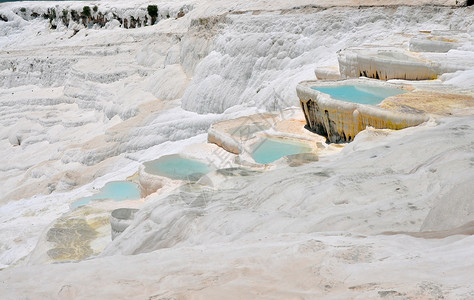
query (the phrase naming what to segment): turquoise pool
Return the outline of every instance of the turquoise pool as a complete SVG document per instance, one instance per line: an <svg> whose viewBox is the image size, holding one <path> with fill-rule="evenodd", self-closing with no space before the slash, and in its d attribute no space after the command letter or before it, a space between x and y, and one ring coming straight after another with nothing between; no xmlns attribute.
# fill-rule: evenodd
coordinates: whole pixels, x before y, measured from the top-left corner
<svg viewBox="0 0 474 300"><path fill-rule="evenodd" d="M258 163L263 164L267 164L277 160L285 156L302 153L307 153L313 151L309 145L284 139L266 138L261 142L254 146L252 152L252 158Z"/></svg>
<svg viewBox="0 0 474 300"><path fill-rule="evenodd" d="M81 198L75 202L71 206L71 210L81 206L88 204L90 201L97 200L109 199L114 201L135 200L140 199L140 191L138 185L134 183L127 181L114 181L106 184L97 194L87 197Z"/></svg>
<svg viewBox="0 0 474 300"><path fill-rule="evenodd" d="M376 86L359 84L357 85L350 85L328 86L313 86L312 89L319 91L326 94L329 94L332 98L349 102L356 103L374 105L378 104L388 97L397 95L405 93L406 91L402 89L388 87Z"/></svg>
<svg viewBox="0 0 474 300"><path fill-rule="evenodd" d="M211 171L211 167L207 164L196 160L183 157L177 154L163 156L155 160L144 163L145 168L145 172L152 174L163 176L174 179L194 181L198 180L201 177Z"/></svg>

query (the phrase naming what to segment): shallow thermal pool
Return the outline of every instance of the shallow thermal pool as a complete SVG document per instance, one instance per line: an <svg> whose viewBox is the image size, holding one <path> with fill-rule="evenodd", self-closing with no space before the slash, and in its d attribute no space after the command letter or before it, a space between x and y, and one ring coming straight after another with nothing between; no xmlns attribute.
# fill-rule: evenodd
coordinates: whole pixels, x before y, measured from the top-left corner
<svg viewBox="0 0 474 300"><path fill-rule="evenodd" d="M211 166L197 160L186 158L176 154L163 156L155 160L144 163L145 168L145 172L152 174L168 177L174 179L195 181L212 170Z"/></svg>
<svg viewBox="0 0 474 300"><path fill-rule="evenodd" d="M302 153L308 153L312 151L311 147L307 144L289 140L285 139L267 138L261 142L254 146L252 152L252 157L257 163L264 164L270 163L279 159L285 156Z"/></svg>
<svg viewBox="0 0 474 300"><path fill-rule="evenodd" d="M319 91L326 94L329 94L332 98L349 102L356 103L374 105L378 104L388 97L398 95L406 92L405 90L397 88L386 87L382 86L378 86L366 85L359 84L357 85L349 85L327 86L313 86L312 89Z"/></svg>
<svg viewBox="0 0 474 300"><path fill-rule="evenodd" d="M81 198L75 202L71 206L71 210L76 208L87 204L93 200L98 200L109 199L114 201L135 200L140 199L140 191L138 185L134 183L127 181L114 181L106 184L97 194L87 197Z"/></svg>

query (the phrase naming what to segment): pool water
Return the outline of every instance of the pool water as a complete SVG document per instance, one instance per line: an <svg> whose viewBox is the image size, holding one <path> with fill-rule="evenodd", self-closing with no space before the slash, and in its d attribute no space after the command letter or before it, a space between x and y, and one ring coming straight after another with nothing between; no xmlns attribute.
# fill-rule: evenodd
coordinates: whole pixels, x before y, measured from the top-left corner
<svg viewBox="0 0 474 300"><path fill-rule="evenodd" d="M266 138L260 143L255 146L252 151L252 158L258 163L263 164L267 164L277 160L285 156L302 153L308 153L312 151L311 147L309 145L288 140L284 139Z"/></svg>
<svg viewBox="0 0 474 300"><path fill-rule="evenodd" d="M397 95L405 93L406 91L402 89L388 87L384 87L368 85L341 85L339 86L313 86L312 89L319 91L326 94L329 94L332 98L349 102L356 103L374 105L378 104L388 97Z"/></svg>
<svg viewBox="0 0 474 300"><path fill-rule="evenodd" d="M78 200L71 205L71 210L81 206L88 204L90 201L97 200L109 199L114 201L135 200L140 199L140 191L138 185L134 183L127 181L114 181L106 184L97 194L87 197L82 198Z"/></svg>
<svg viewBox="0 0 474 300"><path fill-rule="evenodd" d="M145 172L152 174L163 176L174 179L194 181L198 180L201 177L211 171L211 167L207 164L204 163L197 160L186 158L176 154L163 156L155 160L144 163L145 167Z"/></svg>

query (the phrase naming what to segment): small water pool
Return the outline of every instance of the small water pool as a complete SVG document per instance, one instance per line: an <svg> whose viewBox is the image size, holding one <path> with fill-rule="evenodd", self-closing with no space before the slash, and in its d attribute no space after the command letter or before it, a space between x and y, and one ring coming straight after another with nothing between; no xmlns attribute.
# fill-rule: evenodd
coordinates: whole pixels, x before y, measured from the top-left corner
<svg viewBox="0 0 474 300"><path fill-rule="evenodd" d="M140 199L140 191L138 185L134 183L127 181L114 181L106 184L97 194L87 197L81 198L75 202L71 206L71 210L81 206L88 204L90 201L97 200L109 199L114 201L135 200Z"/></svg>
<svg viewBox="0 0 474 300"><path fill-rule="evenodd" d="M261 142L254 146L252 152L252 158L258 163L263 164L267 164L277 160L285 156L302 153L308 153L312 151L311 147L305 143L301 143L285 139L267 138Z"/></svg>
<svg viewBox="0 0 474 300"><path fill-rule="evenodd" d="M211 167L207 164L196 160L183 157L177 154L163 156L155 160L144 163L145 168L145 172L152 174L163 176L174 179L194 181L198 180L201 177L211 171Z"/></svg>
<svg viewBox="0 0 474 300"><path fill-rule="evenodd" d="M356 103L374 105L378 104L388 97L406 93L406 91L402 89L387 87L358 84L356 85L350 85L328 86L313 86L312 89L319 91L326 94L329 94L332 98L349 102Z"/></svg>

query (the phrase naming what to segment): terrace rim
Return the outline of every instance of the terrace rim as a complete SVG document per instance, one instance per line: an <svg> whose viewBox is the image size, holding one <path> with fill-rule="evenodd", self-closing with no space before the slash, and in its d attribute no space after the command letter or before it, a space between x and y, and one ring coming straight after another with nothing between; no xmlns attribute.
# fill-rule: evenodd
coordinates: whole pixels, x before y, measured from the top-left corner
<svg viewBox="0 0 474 300"><path fill-rule="evenodd" d="M429 119L427 115L423 114L418 114L387 110L377 106L348 102L334 99L329 95L310 88L313 86L331 86L354 85L362 84L365 85L372 85L378 87L385 87L398 88L410 90L410 86L401 84L394 84L372 79L344 79L346 80L328 81L322 81L318 80L304 81L298 84L296 89L308 128L316 133L327 137L329 142L336 143L351 142L357 134L368 126L381 129L392 129L396 130L418 125L425 122Z"/></svg>

